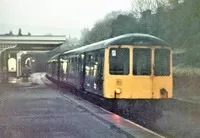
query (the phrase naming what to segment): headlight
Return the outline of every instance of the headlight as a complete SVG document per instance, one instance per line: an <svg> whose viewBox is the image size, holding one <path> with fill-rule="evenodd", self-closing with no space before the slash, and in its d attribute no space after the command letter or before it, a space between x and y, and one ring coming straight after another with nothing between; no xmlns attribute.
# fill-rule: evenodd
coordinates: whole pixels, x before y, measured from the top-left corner
<svg viewBox="0 0 200 138"><path fill-rule="evenodd" d="M120 94L121 93L121 89L117 88L115 91L116 94Z"/></svg>

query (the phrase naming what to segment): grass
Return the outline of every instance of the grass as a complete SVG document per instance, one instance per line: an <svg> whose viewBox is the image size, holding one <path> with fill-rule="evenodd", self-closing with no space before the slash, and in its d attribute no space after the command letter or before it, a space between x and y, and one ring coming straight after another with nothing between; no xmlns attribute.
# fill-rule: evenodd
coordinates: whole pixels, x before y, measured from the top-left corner
<svg viewBox="0 0 200 138"><path fill-rule="evenodd" d="M187 77L196 76L200 76L200 55L198 54L200 49L194 49L190 50L182 49L174 49L173 52L173 75L176 76L189 76Z"/></svg>
<svg viewBox="0 0 200 138"><path fill-rule="evenodd" d="M200 76L200 68L194 67L189 67L191 66L185 67L180 66L176 66L174 67L173 68L173 75L176 76Z"/></svg>
<svg viewBox="0 0 200 138"><path fill-rule="evenodd" d="M199 49L190 51L182 50L181 50L178 49L173 51L173 79L174 95L181 98L185 97L186 99L200 96L200 86L199 82L200 78L200 60Z"/></svg>

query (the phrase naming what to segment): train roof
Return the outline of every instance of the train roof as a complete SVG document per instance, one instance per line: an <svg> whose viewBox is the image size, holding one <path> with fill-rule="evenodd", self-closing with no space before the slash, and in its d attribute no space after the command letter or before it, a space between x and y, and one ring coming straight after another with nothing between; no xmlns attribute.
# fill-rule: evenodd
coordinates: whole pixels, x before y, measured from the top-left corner
<svg viewBox="0 0 200 138"><path fill-rule="evenodd" d="M48 60L48 62L55 61L56 61L59 55L61 55L61 53L57 54L52 57Z"/></svg>
<svg viewBox="0 0 200 138"><path fill-rule="evenodd" d="M61 53L57 54L52 57L50 58L53 59L57 58L60 54Z"/></svg>
<svg viewBox="0 0 200 138"><path fill-rule="evenodd" d="M71 50L64 52L64 54L77 54L86 52L95 50L107 48L110 45L135 45L140 46L138 45L153 46L169 46L169 44L163 40L157 37L151 35L145 34L135 33L131 33L133 34L128 34L122 35L112 38L98 42L84 46Z"/></svg>

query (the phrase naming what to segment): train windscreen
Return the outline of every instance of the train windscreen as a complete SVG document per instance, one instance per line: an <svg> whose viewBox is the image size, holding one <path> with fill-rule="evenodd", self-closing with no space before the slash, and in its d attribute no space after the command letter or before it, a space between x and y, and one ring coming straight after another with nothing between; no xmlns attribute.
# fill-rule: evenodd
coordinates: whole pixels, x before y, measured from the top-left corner
<svg viewBox="0 0 200 138"><path fill-rule="evenodd" d="M169 76L170 74L170 50L168 49L155 49L154 66L154 75L157 76Z"/></svg>
<svg viewBox="0 0 200 138"><path fill-rule="evenodd" d="M151 49L147 48L134 48L133 53L133 75L151 75Z"/></svg>
<svg viewBox="0 0 200 138"><path fill-rule="evenodd" d="M110 49L109 60L109 71L111 75L128 75L129 73L129 57L130 53L128 48L112 48Z"/></svg>

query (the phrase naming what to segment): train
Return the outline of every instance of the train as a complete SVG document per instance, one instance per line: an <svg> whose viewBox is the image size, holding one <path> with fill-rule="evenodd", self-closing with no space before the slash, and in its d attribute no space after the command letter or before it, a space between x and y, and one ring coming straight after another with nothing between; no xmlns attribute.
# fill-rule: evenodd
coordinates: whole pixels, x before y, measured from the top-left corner
<svg viewBox="0 0 200 138"><path fill-rule="evenodd" d="M160 101L172 98L173 94L173 84L172 61L172 50L169 44L165 41L157 37L148 34L133 33L129 34L126 34L98 42L87 45L57 54L50 59L47 64L47 77L57 83L75 88L79 92L84 95L96 97L102 99L102 104L110 104L114 107L123 112L128 112L133 115L137 114L137 115L152 117L154 121L161 112L157 106Z"/></svg>

